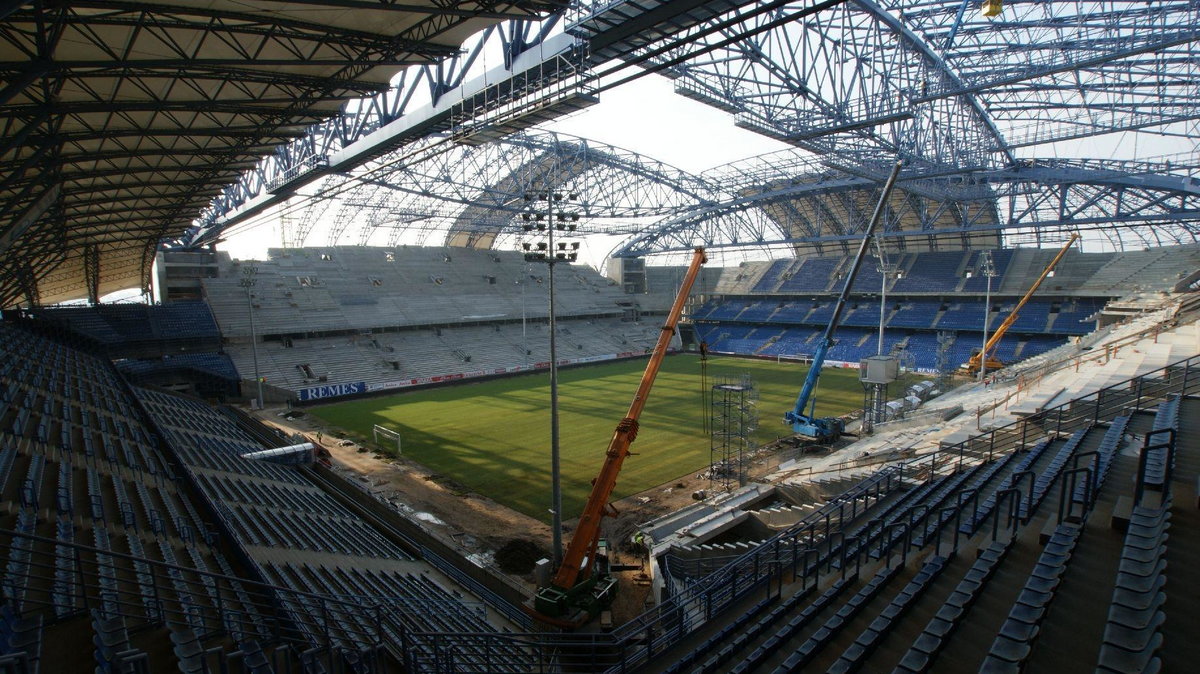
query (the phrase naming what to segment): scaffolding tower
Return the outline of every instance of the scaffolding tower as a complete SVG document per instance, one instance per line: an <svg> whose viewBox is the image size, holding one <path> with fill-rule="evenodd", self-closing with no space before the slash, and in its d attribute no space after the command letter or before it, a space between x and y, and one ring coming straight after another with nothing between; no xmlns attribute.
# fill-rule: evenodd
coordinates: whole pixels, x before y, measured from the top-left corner
<svg viewBox="0 0 1200 674"><path fill-rule="evenodd" d="M752 435L758 426L757 403L757 390L750 376L745 374L738 377L722 377L711 389L710 429L710 490L730 491L745 484L750 457L756 448Z"/></svg>

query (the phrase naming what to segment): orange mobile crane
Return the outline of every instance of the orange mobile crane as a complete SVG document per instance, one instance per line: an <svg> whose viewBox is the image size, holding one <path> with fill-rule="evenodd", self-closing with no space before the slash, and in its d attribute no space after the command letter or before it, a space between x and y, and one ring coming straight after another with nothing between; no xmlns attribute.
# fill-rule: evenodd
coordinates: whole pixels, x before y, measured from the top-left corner
<svg viewBox="0 0 1200 674"><path fill-rule="evenodd" d="M991 353L999 343L1009 328L1016 320L1021 309L1037 290L1045 279L1079 237L1078 233L1072 233L1070 238L1041 274L1010 314L1005 319L986 343L982 351L974 353L969 360L962 367L968 374L973 376L979 373L985 355ZM987 355L987 370L991 371L1003 367L1004 363L997 358Z"/></svg>
<svg viewBox="0 0 1200 674"><path fill-rule="evenodd" d="M617 425L605 455L605 459L598 475L592 482L592 490L560 565L550 585L542 588L535 595L532 614L544 622L566 628L578 627L612 601L618 582L602 568L597 554L600 541L602 517L616 512L609 501L623 462L638 432L638 421L679 320L685 303L702 265L707 261L703 248L697 248L664 324L627 414Z"/></svg>

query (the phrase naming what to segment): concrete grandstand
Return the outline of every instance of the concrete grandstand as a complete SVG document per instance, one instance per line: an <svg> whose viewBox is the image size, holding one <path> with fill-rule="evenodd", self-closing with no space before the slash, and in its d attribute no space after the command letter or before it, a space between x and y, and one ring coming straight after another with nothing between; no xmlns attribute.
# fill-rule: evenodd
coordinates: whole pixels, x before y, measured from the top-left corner
<svg viewBox="0 0 1200 674"><path fill-rule="evenodd" d="M546 368L548 355L546 270L526 263L520 252L428 247L375 248L339 247L272 251L270 260L259 263L225 260L217 277L203 280L203 288L231 357L244 375L253 373L253 351L250 341L250 311L254 312L260 373L273 386L303 394L304 399L323 386L350 383L359 392ZM642 299L653 295L629 295L587 266L561 266L556 290L560 337L559 361L584 362L643 354L652 346L659 328L651 315L642 320ZM251 296L239 285L243 269L253 264L257 280ZM664 287L654 295L673 295L673 288Z"/></svg>

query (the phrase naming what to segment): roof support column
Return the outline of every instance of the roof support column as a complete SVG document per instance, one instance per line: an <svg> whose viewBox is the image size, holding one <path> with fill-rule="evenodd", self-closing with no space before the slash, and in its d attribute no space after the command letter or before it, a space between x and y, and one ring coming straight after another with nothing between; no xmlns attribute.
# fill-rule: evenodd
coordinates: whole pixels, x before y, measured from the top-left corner
<svg viewBox="0 0 1200 674"><path fill-rule="evenodd" d="M28 307L33 308L40 304L37 275L34 271L31 264L25 263L16 268L17 281L21 294L25 297Z"/></svg>
<svg viewBox="0 0 1200 674"><path fill-rule="evenodd" d="M97 244L90 244L85 247L83 251L83 268L89 304L96 307L100 302L99 297L100 275L100 254Z"/></svg>

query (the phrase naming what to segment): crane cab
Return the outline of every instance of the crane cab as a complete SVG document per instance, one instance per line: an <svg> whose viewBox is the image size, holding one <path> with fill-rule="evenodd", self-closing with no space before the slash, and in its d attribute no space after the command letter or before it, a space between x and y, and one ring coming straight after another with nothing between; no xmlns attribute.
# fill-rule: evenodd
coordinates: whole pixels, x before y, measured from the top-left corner
<svg viewBox="0 0 1200 674"><path fill-rule="evenodd" d="M959 369L967 375L973 376L977 375L981 368L981 363L980 350L975 349L967 363L963 364ZM986 367L989 372L1001 369L1006 364L994 356L988 356Z"/></svg>

